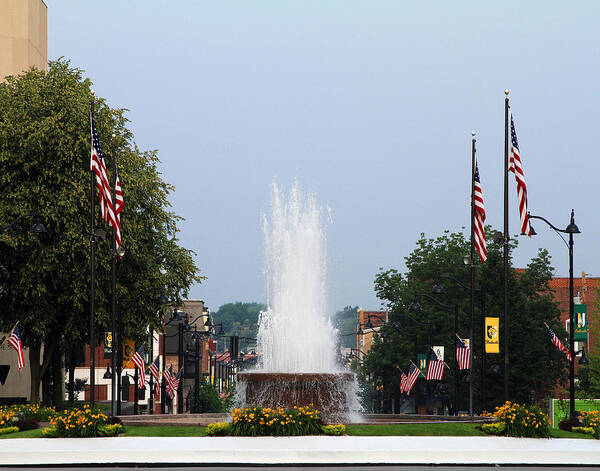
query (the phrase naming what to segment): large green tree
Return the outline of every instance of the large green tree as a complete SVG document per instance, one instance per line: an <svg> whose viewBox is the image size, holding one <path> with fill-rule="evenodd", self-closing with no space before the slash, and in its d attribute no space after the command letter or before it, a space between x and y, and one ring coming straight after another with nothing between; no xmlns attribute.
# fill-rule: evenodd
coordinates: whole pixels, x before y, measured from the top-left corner
<svg viewBox="0 0 600 471"><path fill-rule="evenodd" d="M405 258L407 271L404 275L395 269L383 269L376 275L375 286L378 297L386 303L390 312L390 322L385 326L365 359L362 372L383 385L387 401L399 398L400 369L407 370L417 353L428 353L430 335L432 345L445 345L445 361L452 366L454 359L454 304L459 306L458 334L463 338L469 338L470 320L470 293L449 278L453 278L469 286L470 270L463 263L463 256L469 253L469 241L463 234L446 231L434 240L421 235L413 252ZM524 270L509 269L509 295L510 317L509 356L510 372L509 381L510 399L521 402L529 402L548 395L564 377L566 363L563 355L554 349L549 341L544 322L552 326L557 333L562 333L558 321L560 312L548 284L552 274L549 254L541 249ZM500 336L504 331L503 319L503 260L502 245L488 238L488 260L476 266L476 288L486 291L486 315L501 317ZM503 402L503 339L500 354L488 354L485 376L486 410ZM476 357L474 362L475 410L481 409L481 393L482 323L479 298L477 296L473 345ZM428 394L443 400L453 409L454 376L452 369L446 371L443 382L438 385L420 379L417 385L419 394ZM468 409L467 376L461 372L458 409ZM444 294L432 294L432 285L438 278L446 289ZM409 307L414 300L419 300L421 311L411 311ZM450 307L441 307L423 293ZM517 248L517 242L513 238L511 252Z"/></svg>
<svg viewBox="0 0 600 471"><path fill-rule="evenodd" d="M21 216L37 212L48 232L40 237L25 230L33 221L27 216L0 236L0 328L8 329L18 320L25 344L29 349L32 401L38 400L40 380L51 364L60 366L60 356L87 341L89 324L90 248L90 121L91 81L65 60L50 62L48 71L31 70L23 75L8 78L0 87L0 226L7 226ZM110 108L104 99L96 97L95 102L96 123L112 180L112 160L111 137L114 133L114 148L124 195L125 208L121 216L125 256L117 265L117 289L125 336L141 341L147 337L147 326L158 330L161 320L159 294L165 294L177 303L193 283L200 280L192 252L180 246L176 237L179 217L170 210L168 196L175 188L162 180L157 168L157 151L139 151L127 126L126 110ZM99 340L110 321L112 240L108 238L99 242L96 252L96 330ZM96 204L95 224L110 232L101 218ZM55 381L56 402L62 401L62 385ZM167 275L160 275L161 266L167 269Z"/></svg>

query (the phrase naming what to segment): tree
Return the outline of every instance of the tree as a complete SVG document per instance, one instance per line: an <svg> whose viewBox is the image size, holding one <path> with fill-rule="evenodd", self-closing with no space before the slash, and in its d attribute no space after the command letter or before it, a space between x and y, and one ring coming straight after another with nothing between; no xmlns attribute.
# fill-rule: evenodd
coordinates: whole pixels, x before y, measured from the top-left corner
<svg viewBox="0 0 600 471"><path fill-rule="evenodd" d="M582 398L596 398L600 397L600 348L597 342L590 345L589 351L587 357L590 362L586 365L582 365L579 370L579 383L575 383L578 388L577 395ZM588 318L589 324L589 337L595 339L600 338L600 318L591 316ZM597 308L600 308L600 299L597 303Z"/></svg>
<svg viewBox="0 0 600 471"><path fill-rule="evenodd" d="M399 398L400 369L408 370L411 360L416 361L416 353L428 353L430 334L432 345L445 345L445 361L451 365L454 360L455 342L453 309L441 307L420 294L431 294L432 283L437 277L452 277L469 286L469 269L463 265L463 256L469 252L469 242L463 234L447 232L435 239L429 239L422 234L414 251L406 259L407 273L403 275L396 269L381 269L375 280L375 289L380 299L388 304L390 322L384 326L364 362L364 371L383 382L387 401ZM510 268L509 277L510 334L509 340L510 396L512 400L526 403L549 394L565 376L564 356L553 349L547 337L544 322L548 323L557 333L561 332L558 321L560 312L548 284L552 274L549 253L541 249L523 272ZM487 315L501 317L500 334L504 332L502 323L503 301L503 259L502 246L488 238L488 260L476 268L476 287L485 289ZM456 303L459 307L459 336L469 338L470 316L469 292L450 280L442 278L446 293L435 299L451 307ZM487 354L486 391L488 410L503 402L503 340L500 355ZM425 394L442 400L452 408L456 406L453 402L454 378L452 369L446 371L443 382L438 385L420 380L417 384L418 394ZM482 346L482 325L480 313L476 312L473 346L477 358L481 358ZM481 389L481 362L475 358L473 370L475 386L475 406L477 410ZM461 372L459 408L467 408L466 374ZM412 313L408 307L416 298L422 306L422 312ZM516 239L512 239L511 253L517 246Z"/></svg>
<svg viewBox="0 0 600 471"><path fill-rule="evenodd" d="M341 347L350 348L355 348L355 334L357 323L357 316L358 306L352 306L348 305L341 310L336 312L333 317L334 327L338 330L340 338L340 343Z"/></svg>
<svg viewBox="0 0 600 471"><path fill-rule="evenodd" d="M6 330L18 321L29 353L32 401L38 401L40 380L52 362L59 365L62 354L88 341L89 291L90 96L90 80L64 60L50 62L48 72L33 69L22 75L8 78L0 87L0 225L6 226L23 214L38 213L48 232L45 237L34 237L21 226L1 235L0 274L0 305L4 307L0 327ZM176 236L179 217L169 210L168 196L175 189L159 177L157 151L140 151L133 141L133 135L127 128L126 110L110 108L102 98L97 98L95 108L97 127L107 160L111 157L111 134L115 134L114 146L125 199L125 209L121 215L123 238L126 255L118 264L117 290L122 312L124 336L145 341L148 327L159 329L161 318L158 290L164 286L164 293L178 303L193 283L201 281L192 252L179 246ZM109 237L99 243L96 252L96 329L98 341L110 324L111 272L112 242ZM55 399L61 402L63 382L54 380ZM96 205L95 224L111 233L101 219ZM168 268L168 275L160 275L160 267ZM107 164L112 179L111 165Z"/></svg>

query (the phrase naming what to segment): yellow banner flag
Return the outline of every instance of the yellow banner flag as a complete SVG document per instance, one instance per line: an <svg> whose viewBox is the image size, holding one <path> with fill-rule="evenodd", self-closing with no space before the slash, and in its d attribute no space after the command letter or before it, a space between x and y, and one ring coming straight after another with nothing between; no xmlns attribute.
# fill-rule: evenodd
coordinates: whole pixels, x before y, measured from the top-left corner
<svg viewBox="0 0 600 471"><path fill-rule="evenodd" d="M499 353L499 317L485 317L485 353Z"/></svg>

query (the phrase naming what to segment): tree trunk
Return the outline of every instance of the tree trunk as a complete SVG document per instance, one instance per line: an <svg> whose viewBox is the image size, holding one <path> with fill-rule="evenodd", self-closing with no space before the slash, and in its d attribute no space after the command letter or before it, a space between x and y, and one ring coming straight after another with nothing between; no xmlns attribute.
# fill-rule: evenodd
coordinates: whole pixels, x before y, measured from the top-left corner
<svg viewBox="0 0 600 471"><path fill-rule="evenodd" d="M32 403L38 403L40 396L41 367L40 362L40 354L41 348L40 344L35 344L30 346L29 351L30 374L31 382L30 390Z"/></svg>
<svg viewBox="0 0 600 471"><path fill-rule="evenodd" d="M44 353L44 361L41 365L40 360L41 344L37 343L30 346L29 353L31 385L31 402L36 403L40 401L40 384L42 376L44 375L49 365L52 351L56 348L57 341L55 338L55 341L49 345L45 344Z"/></svg>
<svg viewBox="0 0 600 471"><path fill-rule="evenodd" d="M62 409L64 401L64 378L63 359L63 355L59 348L54 350L52 362L52 372L53 386L52 390L53 394L52 403L57 410Z"/></svg>

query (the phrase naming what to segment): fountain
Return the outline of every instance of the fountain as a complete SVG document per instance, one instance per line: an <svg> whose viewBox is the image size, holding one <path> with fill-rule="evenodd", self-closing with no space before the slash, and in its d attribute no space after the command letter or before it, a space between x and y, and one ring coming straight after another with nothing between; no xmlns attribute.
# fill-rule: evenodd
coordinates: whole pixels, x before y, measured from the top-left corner
<svg viewBox="0 0 600 471"><path fill-rule="evenodd" d="M343 371L336 361L336 333L327 314L325 275L326 267L323 209L318 206L314 196L301 194L296 182L287 197L278 186L274 183L270 218L264 217L265 255L265 271L268 306L261 314L257 338L260 361L257 371L237 373L237 398L241 406L289 407L313 404L321 412L324 421L329 423L350 422L354 411L359 410L354 374Z"/></svg>

